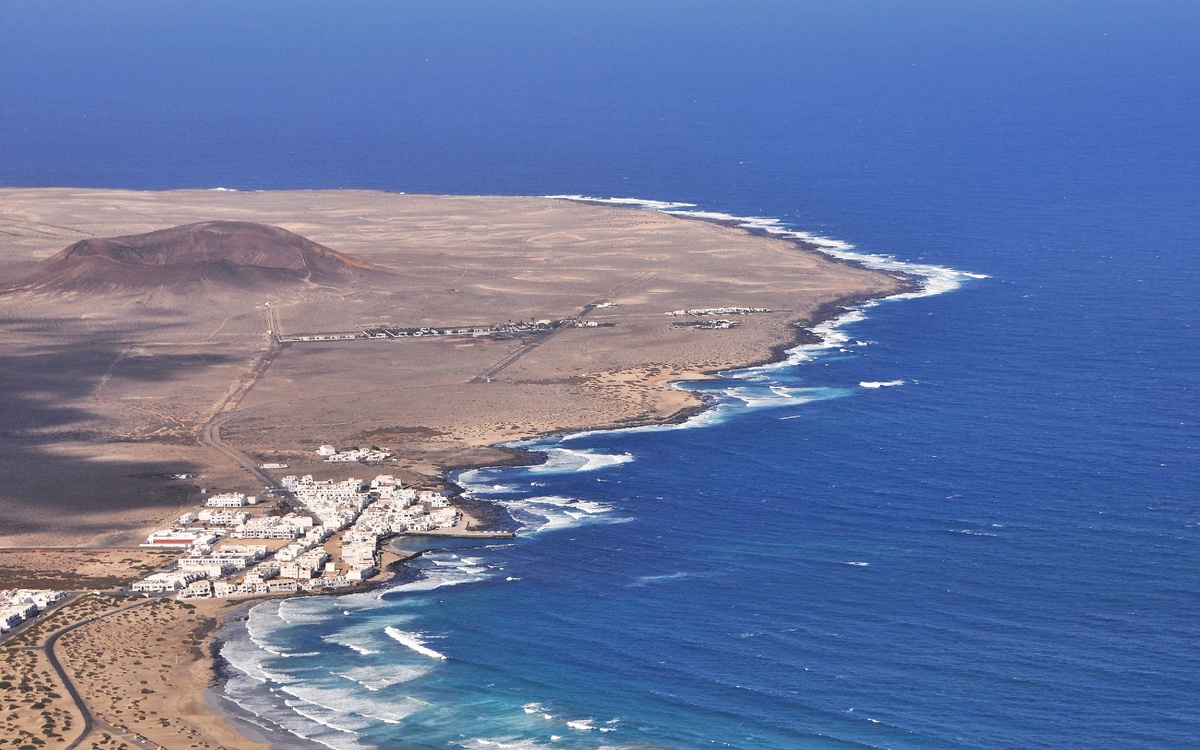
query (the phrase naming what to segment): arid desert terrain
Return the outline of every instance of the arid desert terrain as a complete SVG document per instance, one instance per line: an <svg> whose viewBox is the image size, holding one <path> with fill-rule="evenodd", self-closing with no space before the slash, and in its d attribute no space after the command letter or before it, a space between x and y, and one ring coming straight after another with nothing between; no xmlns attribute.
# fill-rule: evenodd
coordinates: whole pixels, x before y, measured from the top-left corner
<svg viewBox="0 0 1200 750"><path fill-rule="evenodd" d="M359 191L275 192L0 189L0 543L1 546L120 546L136 542L145 530L193 504L200 489L260 491L262 479L202 438L215 427L220 441L253 460L289 463L289 472L342 477L348 467L319 463L312 451L319 445L378 445L396 452L389 472L408 477L506 460L496 442L582 427L628 425L666 419L699 404L694 396L667 386L714 371L768 360L803 333L799 326L842 304L899 291L907 280L835 261L790 242L715 224L643 210L544 198L419 196ZM133 267L100 273L80 265L57 277L53 259L84 239L122 237L217 220L276 226L348 258L353 273L269 275L231 268L218 274L150 271ZM465 335L295 342L303 335L359 334L368 328L458 330L551 320L555 325L504 336ZM707 318L665 315L673 310L721 307L770 309L737 317L731 329L702 328Z"/></svg>

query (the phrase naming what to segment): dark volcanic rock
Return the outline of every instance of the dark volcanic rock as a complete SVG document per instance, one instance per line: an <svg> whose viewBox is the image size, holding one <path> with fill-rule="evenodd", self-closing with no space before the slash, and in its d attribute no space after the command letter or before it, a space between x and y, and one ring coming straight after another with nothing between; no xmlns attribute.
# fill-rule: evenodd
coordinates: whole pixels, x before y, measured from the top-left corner
<svg viewBox="0 0 1200 750"><path fill-rule="evenodd" d="M369 264L277 227L241 221L214 221L186 225L133 236L81 240L45 262L36 274L12 286L8 291L63 291L102 292L162 288L182 292L204 285L255 287L285 282L312 282L326 284L352 278L370 268Z"/></svg>

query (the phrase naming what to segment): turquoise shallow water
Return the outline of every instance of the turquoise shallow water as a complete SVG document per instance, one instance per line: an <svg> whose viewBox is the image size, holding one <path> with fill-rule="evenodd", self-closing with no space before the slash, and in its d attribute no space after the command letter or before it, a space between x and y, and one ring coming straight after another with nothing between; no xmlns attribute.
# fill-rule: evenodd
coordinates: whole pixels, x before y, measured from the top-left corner
<svg viewBox="0 0 1200 750"><path fill-rule="evenodd" d="M694 203L701 210L769 218L876 253L980 275L941 295L881 303L838 330L845 339L799 363L700 385L721 404L696 426L548 441L546 467L484 471L462 478L475 495L504 503L526 529L513 543L427 553L418 564L422 576L385 593L262 604L223 647L233 675L225 691L282 738L304 735L334 747L1177 748L1197 747L1198 588L1196 251L1200 249L1197 8L1188 3L920 4L609 4L604 9L516 1L508 4L360 4L335 12L317 5L112 6L128 15L66 5L0 3L0 183L136 187L369 187L412 192L615 195Z"/></svg>

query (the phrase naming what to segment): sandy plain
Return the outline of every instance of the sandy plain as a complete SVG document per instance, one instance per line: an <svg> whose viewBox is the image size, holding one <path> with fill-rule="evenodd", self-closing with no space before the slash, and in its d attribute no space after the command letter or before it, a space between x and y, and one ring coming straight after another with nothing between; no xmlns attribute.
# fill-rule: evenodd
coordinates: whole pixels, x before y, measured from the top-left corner
<svg viewBox="0 0 1200 750"><path fill-rule="evenodd" d="M126 235L211 219L247 220L279 226L387 271L333 286L300 283L253 290L204 285L181 292L158 289L110 293L0 294L0 525L0 546L122 546L196 501L201 486L256 491L262 484L248 472L198 441L198 429L217 413L234 414L222 427L223 439L257 458L289 462L293 471L342 474L345 468L312 462L315 445L377 444L397 451L393 473L434 476L448 467L490 464L507 458L493 443L552 432L658 421L698 403L693 395L666 387L670 382L770 359L810 321L833 305L894 293L906 280L842 263L789 242L719 225L636 209L541 198L421 196L359 191L269 192L0 189L0 284L21 279L44 260L81 238ZM448 326L580 316L613 327L567 328L543 338L366 340L285 344L258 379L246 379L277 335L355 331L370 326ZM766 307L772 313L744 316L731 331L676 327L667 310L723 306ZM198 473L196 481L169 481L165 475ZM584 312L597 301L616 305Z"/></svg>
<svg viewBox="0 0 1200 750"><path fill-rule="evenodd" d="M206 691L214 678L210 641L222 618L245 603L215 600L186 603L164 598L148 599L101 593L76 597L6 640L0 655L0 748L88 748L104 750L139 747L194 748L205 750L262 750L269 746L246 739L228 720L208 704Z"/></svg>

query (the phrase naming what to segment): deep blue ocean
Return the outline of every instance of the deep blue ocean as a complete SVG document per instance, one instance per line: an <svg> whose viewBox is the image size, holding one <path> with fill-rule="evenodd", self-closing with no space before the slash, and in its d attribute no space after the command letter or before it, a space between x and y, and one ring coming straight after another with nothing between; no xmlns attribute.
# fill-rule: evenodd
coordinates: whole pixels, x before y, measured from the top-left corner
<svg viewBox="0 0 1200 750"><path fill-rule="evenodd" d="M687 427L544 440L545 466L473 472L458 479L478 497L502 501L525 528L511 543L427 552L418 562L422 577L384 592L259 604L223 646L232 677L224 690L284 747L302 736L335 748L971 749L1200 747L1200 400L1200 273L1200 2L453 2L65 3L0 1L0 186L351 188L433 193L614 196L694 203L697 210L779 219L784 226L852 244L857 252L945 268L946 293L878 303L828 333L826 348L798 353L793 363L698 385L718 406Z"/></svg>

